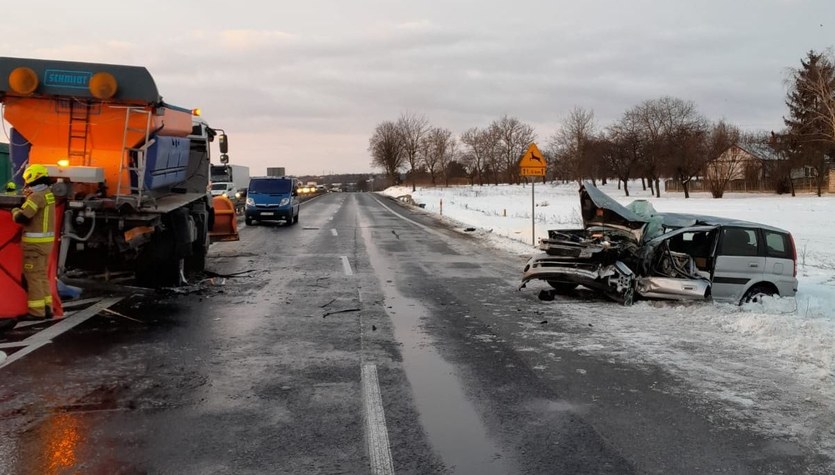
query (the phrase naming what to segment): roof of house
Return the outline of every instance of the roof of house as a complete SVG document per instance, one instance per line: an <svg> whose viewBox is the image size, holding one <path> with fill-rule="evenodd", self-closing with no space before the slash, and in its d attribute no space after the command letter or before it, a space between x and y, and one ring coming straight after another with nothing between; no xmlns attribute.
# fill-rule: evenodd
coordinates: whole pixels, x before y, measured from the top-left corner
<svg viewBox="0 0 835 475"><path fill-rule="evenodd" d="M761 143L738 143L735 145L761 160L781 160L785 157L780 156L771 146Z"/></svg>

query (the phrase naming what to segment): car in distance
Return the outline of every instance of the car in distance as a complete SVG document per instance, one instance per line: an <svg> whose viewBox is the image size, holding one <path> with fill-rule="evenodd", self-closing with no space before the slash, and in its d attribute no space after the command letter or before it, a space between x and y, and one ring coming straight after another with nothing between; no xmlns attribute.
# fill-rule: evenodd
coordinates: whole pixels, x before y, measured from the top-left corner
<svg viewBox="0 0 835 475"><path fill-rule="evenodd" d="M299 184L297 179L289 177L275 177L263 176L251 178L246 192L245 221L247 225L251 225L255 222L270 221L283 221L287 224L297 224L299 219L300 203L298 190Z"/></svg>
<svg viewBox="0 0 835 475"><path fill-rule="evenodd" d="M567 293L580 285L599 291L610 298L628 305L636 297L683 300L711 298L718 301L741 303L759 301L765 296L795 296L797 289L797 253L791 232L768 225L739 220L709 216L656 212L647 201L638 200L625 207L606 195L591 184L587 183L580 187L581 212L585 228L573 230L548 230L549 237L541 240L540 249L546 252L530 259L523 269L522 289L530 280L539 279L547 281L556 293Z"/></svg>

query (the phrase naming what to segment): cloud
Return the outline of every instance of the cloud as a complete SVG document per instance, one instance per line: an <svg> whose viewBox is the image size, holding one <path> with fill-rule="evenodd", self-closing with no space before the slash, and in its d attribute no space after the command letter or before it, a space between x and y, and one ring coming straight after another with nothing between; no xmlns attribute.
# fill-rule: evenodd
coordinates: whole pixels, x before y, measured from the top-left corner
<svg viewBox="0 0 835 475"><path fill-rule="evenodd" d="M231 50L239 51L254 51L269 47L277 44L281 44L298 39L297 35L279 31L251 30L224 30L220 32L220 39L221 47Z"/></svg>
<svg viewBox="0 0 835 475"><path fill-rule="evenodd" d="M550 134L555 124L575 105L593 110L601 126L618 119L625 110L646 99L669 95L694 100L702 113L753 127L773 128L782 124L785 68L796 65L807 50L832 46L831 31L819 26L820 18L835 17L835 5L822 0L799 2L768 0L665 2L647 0L567 2L464 0L453 2L388 2L359 0L349 3L317 0L285 8L267 5L247 8L193 8L193 3L149 0L150 4L126 7L131 15L168 5L171 14L154 19L155 34L108 20L104 11L95 22L71 8L56 4L62 21L33 23L30 18L35 9L9 11L0 48L8 55L147 66L166 101L185 107L201 107L209 122L243 135L247 160L270 160L279 134L282 144L316 143L303 162L311 164L329 160L358 171L368 171L367 138L376 124L409 110L425 114L432 123L459 132L508 114L534 125L542 137ZM188 30L180 20L186 14L196 29ZM77 24L96 25L80 31Z"/></svg>

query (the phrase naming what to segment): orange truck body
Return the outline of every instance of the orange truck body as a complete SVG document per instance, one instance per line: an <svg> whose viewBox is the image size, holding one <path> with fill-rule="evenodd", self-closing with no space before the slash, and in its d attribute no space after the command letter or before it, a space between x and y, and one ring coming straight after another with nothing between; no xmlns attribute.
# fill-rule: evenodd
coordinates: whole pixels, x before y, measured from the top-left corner
<svg viewBox="0 0 835 475"><path fill-rule="evenodd" d="M63 183L53 185L53 192L68 204L62 231L60 268L71 267L102 271L135 270L138 280L167 285L183 280L184 270L202 270L209 243L217 236L237 239L237 233L226 218L220 220L228 229L210 233L214 219L213 201L209 193L210 143L219 132L222 159L227 161L225 132L211 128L203 119L192 114L192 110L174 106L164 102L150 73L143 67L136 66L0 57L0 100L5 120L12 126L11 161L15 164L14 177L22 189L20 175L24 166L41 163L49 168L50 177Z"/></svg>

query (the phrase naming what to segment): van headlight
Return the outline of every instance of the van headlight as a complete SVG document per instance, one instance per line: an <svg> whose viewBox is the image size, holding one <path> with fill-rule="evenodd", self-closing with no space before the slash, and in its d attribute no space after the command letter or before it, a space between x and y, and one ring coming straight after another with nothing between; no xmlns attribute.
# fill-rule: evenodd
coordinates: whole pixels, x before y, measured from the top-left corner
<svg viewBox="0 0 835 475"><path fill-rule="evenodd" d="M254 207L255 205L255 203L253 198L247 198L246 201L246 206L249 206Z"/></svg>
<svg viewBox="0 0 835 475"><path fill-rule="evenodd" d="M284 206L288 205L290 201L289 198L282 198L279 204L279 206Z"/></svg>

